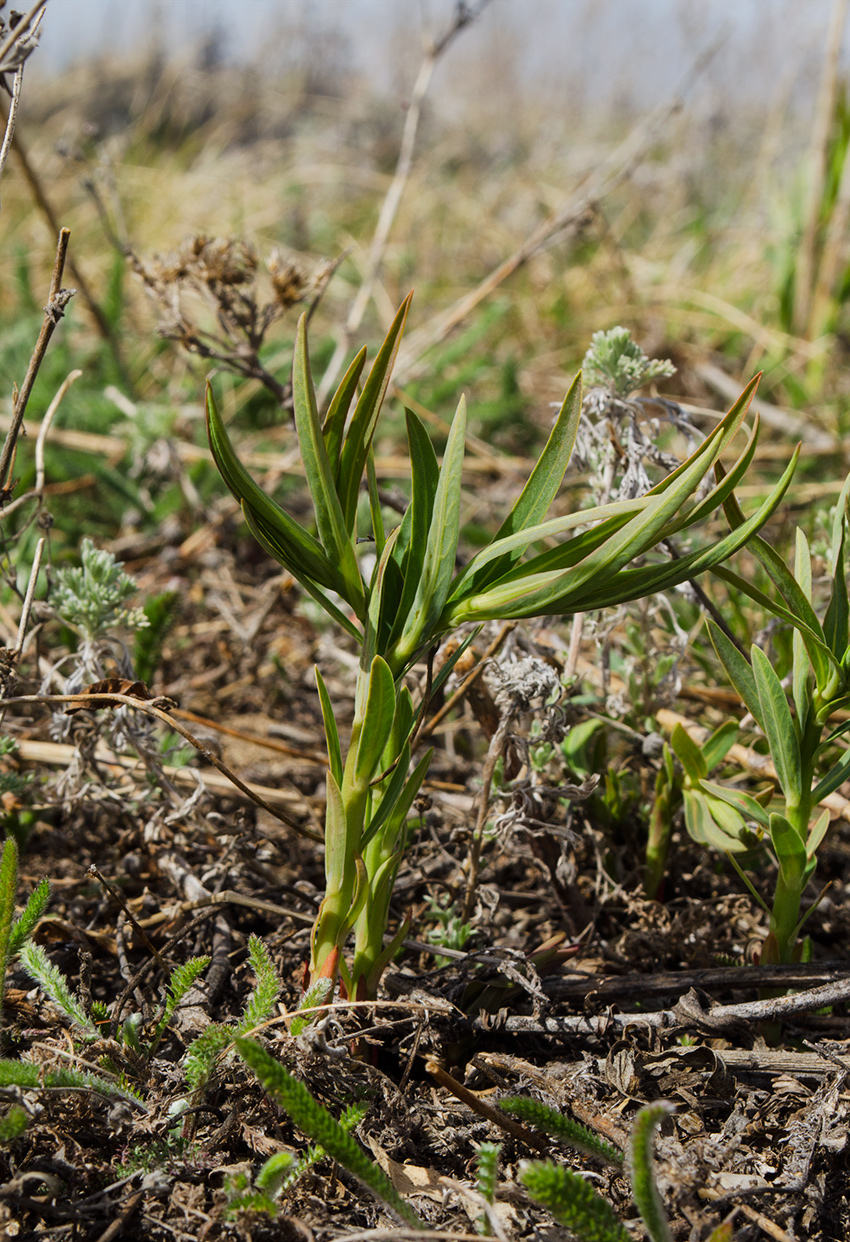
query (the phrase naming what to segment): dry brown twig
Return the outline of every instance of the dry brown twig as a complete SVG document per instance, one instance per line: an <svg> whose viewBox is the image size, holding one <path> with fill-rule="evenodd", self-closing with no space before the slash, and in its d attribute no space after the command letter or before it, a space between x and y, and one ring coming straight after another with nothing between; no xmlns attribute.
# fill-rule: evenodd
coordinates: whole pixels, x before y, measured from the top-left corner
<svg viewBox="0 0 850 1242"><path fill-rule="evenodd" d="M75 290L62 289L61 284L71 231L62 227L59 237L44 319L22 386L15 399L11 424L0 452L0 487L7 491L9 487L12 462L30 394L51 338Z"/></svg>
<svg viewBox="0 0 850 1242"><path fill-rule="evenodd" d="M111 706L125 706L154 717L167 725L197 750L206 762L215 768L252 801L298 834L320 842L324 840L321 831L301 825L285 812L270 803L239 777L170 714L169 706L173 701L164 696L147 700L124 694L99 691L96 695L83 693L72 695L24 695L7 698L3 706L40 704L46 706L73 705L78 708L95 709ZM312 809L294 784L293 788L312 820L314 816Z"/></svg>

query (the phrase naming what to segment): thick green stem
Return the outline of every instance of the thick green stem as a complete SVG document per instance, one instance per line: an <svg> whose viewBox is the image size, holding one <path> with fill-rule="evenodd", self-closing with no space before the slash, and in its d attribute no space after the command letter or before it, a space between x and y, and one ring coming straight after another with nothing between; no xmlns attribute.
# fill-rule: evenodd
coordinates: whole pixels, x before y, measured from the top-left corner
<svg viewBox="0 0 850 1242"><path fill-rule="evenodd" d="M352 925L352 911L358 897L358 889L364 879L362 865L358 867L366 814L369 802L369 782L355 774L358 744L365 725L365 707L369 673L361 669L358 674L355 702L355 717L337 802L329 788L326 820L325 857L326 891L313 928L310 977L312 982L321 977L336 977L339 957Z"/></svg>
<svg viewBox="0 0 850 1242"><path fill-rule="evenodd" d="M785 869L781 866L775 890L770 922L770 933L762 957L765 962L791 963L794 959L803 893L814 868L810 866L796 869ZM811 792L815 779L815 754L820 741L821 727L814 720L804 731L800 740L802 797L798 805L786 803L785 816L796 832L804 848L808 840L810 819L813 811Z"/></svg>

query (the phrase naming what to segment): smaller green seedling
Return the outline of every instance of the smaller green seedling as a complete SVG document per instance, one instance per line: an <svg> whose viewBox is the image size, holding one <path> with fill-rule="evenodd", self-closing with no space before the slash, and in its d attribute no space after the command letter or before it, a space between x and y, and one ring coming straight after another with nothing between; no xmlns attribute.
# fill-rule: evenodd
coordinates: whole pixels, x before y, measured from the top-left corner
<svg viewBox="0 0 850 1242"><path fill-rule="evenodd" d="M810 549L805 533L798 528L793 569L788 567L771 545L757 535L749 545L776 589L779 599L769 597L740 575L717 565L712 572L794 630L790 700L767 655L757 645L752 647L750 663L718 628L709 622L710 638L732 684L767 739L781 797L781 811L773 811L748 794L701 779L703 793L720 799L763 829L776 858L778 873L772 906L767 906L730 853L731 859L755 898L770 915L769 931L760 959L767 963L793 961L800 931L814 906L800 916L804 891L816 868L817 851L829 827L829 813L818 806L850 776L850 748L820 776L824 760L850 728L846 719L830 728L829 721L836 711L850 707L850 605L848 599L846 556L850 475L843 487L835 513L829 556L830 596L822 622L813 608L813 579ZM743 517L732 496L723 504L730 526L737 529Z"/></svg>
<svg viewBox="0 0 850 1242"><path fill-rule="evenodd" d="M758 846L758 838L748 827L744 814L724 799L710 792L703 783L723 762L737 739L739 731L737 722L727 721L700 744L678 723L673 730L669 746L665 744L655 786L655 793L650 819L646 857L645 892L650 898L658 899L662 890L674 817L682 806L687 833L696 843L727 853L734 853L744 858ZM679 761L680 769L675 766L674 758Z"/></svg>

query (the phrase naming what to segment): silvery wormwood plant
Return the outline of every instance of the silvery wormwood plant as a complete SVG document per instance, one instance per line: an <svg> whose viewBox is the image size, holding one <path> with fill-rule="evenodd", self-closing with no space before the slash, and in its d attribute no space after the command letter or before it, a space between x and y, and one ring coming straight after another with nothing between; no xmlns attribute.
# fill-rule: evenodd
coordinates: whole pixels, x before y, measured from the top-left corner
<svg viewBox="0 0 850 1242"><path fill-rule="evenodd" d="M753 460L758 432L757 419L733 465L702 499L695 499L698 486L741 427L757 382L751 382L726 416L687 460L646 494L546 520L572 454L581 408L581 376L574 381L527 483L491 542L456 573L466 421L466 401L461 397L440 462L419 418L406 410L411 498L400 524L387 531L379 501L372 442L411 301L404 301L361 388L367 350L358 352L321 419L317 406L308 354L305 316L298 325L293 368L294 419L315 518L315 534L296 522L257 485L238 461L208 385L207 398L208 434L213 457L256 539L357 644L360 654L350 741L344 755L332 705L320 673L316 670L329 759L325 837L326 890L313 929L307 1007L328 999L339 976L349 996L372 998L383 970L406 932L406 926L385 946L391 894L405 844L407 817L428 768L430 751L411 767L416 728L425 704L415 704L404 677L447 636L466 623L567 614L600 609L665 590L723 562L759 530L785 494L796 457L754 515L721 539L672 561L636 563L662 541L707 517L732 494ZM366 472L371 531L358 530L358 501ZM358 556L362 534L374 540L374 569ZM352 930L355 950L349 963L342 955Z"/></svg>

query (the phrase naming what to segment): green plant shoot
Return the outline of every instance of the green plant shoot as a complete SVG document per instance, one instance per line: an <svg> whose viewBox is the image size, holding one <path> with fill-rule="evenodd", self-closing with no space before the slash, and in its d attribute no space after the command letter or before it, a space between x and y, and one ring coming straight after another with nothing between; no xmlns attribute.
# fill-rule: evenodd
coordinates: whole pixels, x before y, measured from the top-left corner
<svg viewBox="0 0 850 1242"><path fill-rule="evenodd" d="M836 507L829 554L830 596L822 622L813 608L811 555L805 534L798 528L793 568L789 568L769 543L757 536L747 546L764 568L780 598L769 597L733 571L715 566L714 573L794 629L790 700L766 654L753 645L750 663L717 627L709 623L710 638L731 683L767 738L781 796L781 811L774 811L746 794L701 780L702 789L733 807L764 830L777 862L778 874L770 914L769 932L760 957L765 963L792 962L797 951L800 931L813 906L801 916L803 893L816 868L817 852L829 826L829 812L818 810L820 803L850 776L850 749L846 751L818 778L826 754L850 728L848 720L830 727L829 719L850 704L850 648L846 553L850 480L848 476ZM731 496L723 503L730 526L739 530L744 516ZM741 872L756 900L765 904Z"/></svg>
<svg viewBox="0 0 850 1242"><path fill-rule="evenodd" d="M491 542L456 572L466 420L466 403L461 397L440 463L419 417L407 410L411 500L399 525L387 532L377 492L371 444L410 305L409 296L400 308L364 382L365 348L352 361L322 420L317 407L308 353L305 316L299 323L293 366L294 419L313 508L314 530L307 530L269 498L238 461L208 385L207 422L212 456L258 541L360 646L352 733L344 756L329 695L317 670L329 761L325 834L325 894L313 929L310 967L311 1005L325 1000L340 976L349 996L373 997L382 972L406 932L405 926L385 945L393 886L406 843L408 816L428 768L430 751L414 761L412 749L423 703L415 704L403 681L406 673L462 624L597 610L666 590L724 561L752 537L775 509L790 481L797 455L757 511L725 536L678 558L635 563L672 536L698 523L731 497L752 462L758 434L757 418L737 459L702 499L695 496L703 479L740 430L758 380L752 381L726 416L684 463L644 495L546 520L570 460L581 411L581 376L570 387L548 440L521 493ZM357 529L358 499L366 472L372 530ZM359 536L370 536L377 561L367 572ZM355 939L353 960L347 963L342 954L352 931Z"/></svg>

